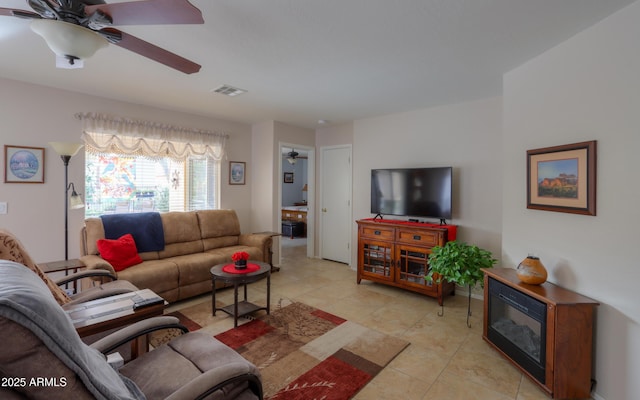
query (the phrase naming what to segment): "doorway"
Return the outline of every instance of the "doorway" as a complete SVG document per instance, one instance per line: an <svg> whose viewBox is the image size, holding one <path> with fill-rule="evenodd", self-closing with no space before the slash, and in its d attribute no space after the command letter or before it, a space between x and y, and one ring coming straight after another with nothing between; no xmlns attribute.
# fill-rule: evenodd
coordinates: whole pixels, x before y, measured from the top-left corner
<svg viewBox="0 0 640 400"><path fill-rule="evenodd" d="M279 199L278 223L281 228L282 235L279 241L280 247L280 263L283 259L302 258L309 258L314 256L314 211L313 207L314 199L315 165L313 148L308 146L280 142L279 149L280 158Z"/></svg>

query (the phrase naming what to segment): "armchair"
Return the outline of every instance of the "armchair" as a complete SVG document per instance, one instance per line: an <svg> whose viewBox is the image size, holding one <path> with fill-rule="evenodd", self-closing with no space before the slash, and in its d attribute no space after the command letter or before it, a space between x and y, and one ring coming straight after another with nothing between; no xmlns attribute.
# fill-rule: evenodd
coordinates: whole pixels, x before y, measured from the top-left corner
<svg viewBox="0 0 640 400"><path fill-rule="evenodd" d="M133 324L102 339L89 346L82 342L62 308L46 292L44 283L20 264L2 260L0 264L0 329L3 333L3 345L0 351L0 370L3 377L19 377L11 387L0 386L0 398L28 398L52 400L63 399L168 399L177 400L208 399L235 399L239 400L262 399L262 386L257 368L231 349L206 333L194 332L186 333L148 352L116 369L108 364L104 355L120 345L141 335L145 335L157 329L176 328L186 331L174 317L156 317Z"/></svg>
<svg viewBox="0 0 640 400"><path fill-rule="evenodd" d="M125 293L138 290L138 288L129 282L124 280L117 280L116 276L108 271L102 270L97 270L81 271L64 277L57 280L53 280L42 271L29 255L24 246L15 235L6 230L0 229L0 260L4 260L13 261L23 265L28 268L41 278L45 283L58 303L62 306L80 303L113 295ZM69 296L60 286L76 280L89 277L101 277L114 280L113 281L104 283L99 286L95 286L84 290L79 293Z"/></svg>

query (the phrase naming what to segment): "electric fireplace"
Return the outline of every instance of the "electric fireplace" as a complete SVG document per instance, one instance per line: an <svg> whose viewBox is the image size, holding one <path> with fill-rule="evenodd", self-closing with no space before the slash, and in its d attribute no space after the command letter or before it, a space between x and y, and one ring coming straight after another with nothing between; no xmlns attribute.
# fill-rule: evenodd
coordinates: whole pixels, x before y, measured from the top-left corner
<svg viewBox="0 0 640 400"><path fill-rule="evenodd" d="M539 381L545 384L546 316L546 308L545 304L490 277L489 282L489 308L487 337L507 355Z"/></svg>
<svg viewBox="0 0 640 400"><path fill-rule="evenodd" d="M553 398L589 398L594 380L592 374L594 311L598 303L591 299L548 282L538 285L525 284L518 279L514 268L491 268L484 270L484 307L483 338L492 346Z"/></svg>

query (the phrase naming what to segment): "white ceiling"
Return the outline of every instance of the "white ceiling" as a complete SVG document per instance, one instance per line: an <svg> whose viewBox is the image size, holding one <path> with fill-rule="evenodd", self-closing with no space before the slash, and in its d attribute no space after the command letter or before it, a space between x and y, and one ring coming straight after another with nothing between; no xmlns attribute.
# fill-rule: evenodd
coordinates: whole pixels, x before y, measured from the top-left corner
<svg viewBox="0 0 640 400"><path fill-rule="evenodd" d="M477 99L501 94L502 74L556 45L635 0L266 0L191 0L203 13L205 25L126 26L122 30L201 64L202 68L198 74L186 75L115 46L103 49L86 62L83 70L55 69L55 58L42 39L29 29L29 21L0 15L0 77L30 82L135 103L247 123L275 120L301 127L316 128L319 118L335 124L361 118ZM229 97L210 92L224 83L249 91L241 96ZM29 9L25 0L0 0L0 7ZM106 1L117 4L123 0Z"/></svg>

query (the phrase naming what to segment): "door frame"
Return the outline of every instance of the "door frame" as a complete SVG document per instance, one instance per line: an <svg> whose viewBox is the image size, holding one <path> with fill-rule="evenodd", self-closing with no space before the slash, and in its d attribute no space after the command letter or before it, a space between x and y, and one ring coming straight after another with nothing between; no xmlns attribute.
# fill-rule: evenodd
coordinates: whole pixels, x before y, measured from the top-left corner
<svg viewBox="0 0 640 400"><path fill-rule="evenodd" d="M319 204L318 209L320 213L320 208L325 207L322 203L322 195L324 192L323 184L324 170L323 153L325 150L340 149L344 148L349 150L350 165L350 169L348 173L349 199L349 214L348 221L352 221L353 215L353 147L350 143L341 145L321 146L319 150L319 177L318 182L319 190L318 192L320 195L318 203ZM319 217L319 257L323 258L322 252L323 248L323 244L322 241L324 229L323 224L323 218ZM353 251L353 244L352 240L353 234L353 227L350 223L348 232L349 236L348 243L350 251L350 255ZM353 268L352 263L352 257L349 257L349 261L348 265Z"/></svg>
<svg viewBox="0 0 640 400"><path fill-rule="evenodd" d="M277 154L278 160L278 167L277 214L277 225L281 230L282 222L282 217L281 213L282 203L283 167L282 156L283 148L294 148L306 151L308 156L307 163L307 180L308 184L307 195L307 206L308 210L307 215L307 257L314 258L315 242L315 173L315 147L287 142L278 142ZM282 245L282 240L279 240L278 265L281 264Z"/></svg>

